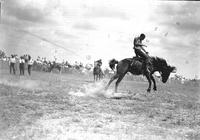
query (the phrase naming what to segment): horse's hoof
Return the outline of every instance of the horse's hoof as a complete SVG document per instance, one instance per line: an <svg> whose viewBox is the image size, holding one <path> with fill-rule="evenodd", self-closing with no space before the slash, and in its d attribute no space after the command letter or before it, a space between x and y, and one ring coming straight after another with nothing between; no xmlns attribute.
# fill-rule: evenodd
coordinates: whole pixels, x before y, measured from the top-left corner
<svg viewBox="0 0 200 140"><path fill-rule="evenodd" d="M152 89L155 91L157 91L157 88L155 87Z"/></svg>
<svg viewBox="0 0 200 140"><path fill-rule="evenodd" d="M147 92L150 93L150 89L147 89Z"/></svg>

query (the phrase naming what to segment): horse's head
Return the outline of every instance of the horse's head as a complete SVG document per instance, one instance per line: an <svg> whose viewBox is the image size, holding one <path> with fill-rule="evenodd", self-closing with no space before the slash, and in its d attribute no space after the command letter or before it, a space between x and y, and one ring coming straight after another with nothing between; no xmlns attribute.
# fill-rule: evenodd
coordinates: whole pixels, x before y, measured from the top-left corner
<svg viewBox="0 0 200 140"><path fill-rule="evenodd" d="M155 61L159 72L160 72L162 78L162 82L165 83L166 83L170 75L170 73L176 73L176 67L168 65L165 59L159 58L157 57L153 60L157 60Z"/></svg>
<svg viewBox="0 0 200 140"><path fill-rule="evenodd" d="M176 67L167 65L167 66L163 68L164 69L160 72L161 74L163 84L164 83L166 83L170 75L170 73L175 73L176 71Z"/></svg>

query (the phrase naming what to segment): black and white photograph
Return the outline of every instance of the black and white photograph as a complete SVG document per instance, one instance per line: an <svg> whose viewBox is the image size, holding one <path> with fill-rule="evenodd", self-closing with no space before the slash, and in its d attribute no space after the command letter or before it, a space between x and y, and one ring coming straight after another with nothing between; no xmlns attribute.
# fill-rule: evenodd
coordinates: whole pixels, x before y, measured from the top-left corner
<svg viewBox="0 0 200 140"><path fill-rule="evenodd" d="M181 0L177 1L173 0L0 0L0 140L200 140L200 1Z"/></svg>

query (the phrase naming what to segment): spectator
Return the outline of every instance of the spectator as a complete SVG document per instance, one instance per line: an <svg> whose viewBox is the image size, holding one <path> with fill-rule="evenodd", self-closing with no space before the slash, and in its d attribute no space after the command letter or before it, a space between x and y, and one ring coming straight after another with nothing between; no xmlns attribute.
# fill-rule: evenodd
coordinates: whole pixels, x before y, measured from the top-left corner
<svg viewBox="0 0 200 140"><path fill-rule="evenodd" d="M6 56L4 51L0 50L0 56L1 60L2 58L6 58L4 57Z"/></svg>
<svg viewBox="0 0 200 140"><path fill-rule="evenodd" d="M34 61L33 60L29 54L28 59L28 72L30 76L31 74L31 68L33 64Z"/></svg>
<svg viewBox="0 0 200 140"><path fill-rule="evenodd" d="M27 54L25 54L24 57L25 62L26 62L27 64L28 60L29 55Z"/></svg>
<svg viewBox="0 0 200 140"><path fill-rule="evenodd" d="M15 66L16 60L14 55L11 55L10 62L9 60L10 70L10 75L12 72L12 70L14 75L15 73Z"/></svg>
<svg viewBox="0 0 200 140"><path fill-rule="evenodd" d="M25 64L25 60L23 56L21 56L19 60L19 63L20 75L24 75Z"/></svg>

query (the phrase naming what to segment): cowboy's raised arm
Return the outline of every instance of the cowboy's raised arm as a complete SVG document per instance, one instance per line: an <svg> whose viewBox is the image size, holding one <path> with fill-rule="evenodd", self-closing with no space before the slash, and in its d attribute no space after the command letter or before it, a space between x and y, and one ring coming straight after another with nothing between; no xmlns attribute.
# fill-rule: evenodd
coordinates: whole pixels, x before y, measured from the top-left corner
<svg viewBox="0 0 200 140"><path fill-rule="evenodd" d="M146 45L142 44L142 46L147 47Z"/></svg>

